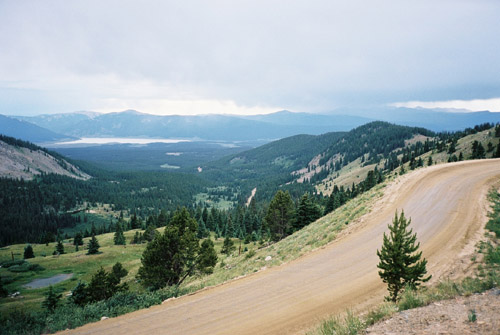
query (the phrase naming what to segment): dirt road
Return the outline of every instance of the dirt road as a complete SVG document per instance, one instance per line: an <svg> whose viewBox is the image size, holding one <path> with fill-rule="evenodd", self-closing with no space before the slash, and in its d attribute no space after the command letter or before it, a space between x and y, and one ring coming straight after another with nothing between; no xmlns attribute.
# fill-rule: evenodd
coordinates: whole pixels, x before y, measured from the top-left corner
<svg viewBox="0 0 500 335"><path fill-rule="evenodd" d="M428 262L428 271L436 277L455 269L463 255L471 248L469 241L479 235L485 222L486 198L488 187L500 178L500 160L484 160L441 165L416 171L405 176L387 187L385 194L372 211L347 229L345 233L326 247L285 265L271 269L189 296L170 301L162 305L84 326L67 333L74 334L278 334L300 333L331 313L342 312L347 308L361 308L381 302L386 291L377 274L376 265L378 261L375 251L382 245L382 235L397 210L404 209L406 216L412 218L412 224Z"/></svg>

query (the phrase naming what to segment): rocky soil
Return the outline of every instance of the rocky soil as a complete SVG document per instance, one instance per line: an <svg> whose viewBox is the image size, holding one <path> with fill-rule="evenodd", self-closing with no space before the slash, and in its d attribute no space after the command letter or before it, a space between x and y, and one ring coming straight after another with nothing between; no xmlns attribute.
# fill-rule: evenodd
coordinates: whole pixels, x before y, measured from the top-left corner
<svg viewBox="0 0 500 335"><path fill-rule="evenodd" d="M397 314L390 319L378 323L367 329L366 334L375 335L383 335L438 334L500 334L500 289L496 288L480 294L476 294L468 297L460 297L450 300L436 302L428 306L404 311ZM473 315L475 315L476 321L473 320Z"/></svg>
<svg viewBox="0 0 500 335"><path fill-rule="evenodd" d="M64 160L58 160L45 152L38 150L33 150L22 147L15 147L0 140L0 177L29 180L33 179L33 177L42 173L52 173L64 175L74 178L86 180L91 177L80 170L75 166Z"/></svg>

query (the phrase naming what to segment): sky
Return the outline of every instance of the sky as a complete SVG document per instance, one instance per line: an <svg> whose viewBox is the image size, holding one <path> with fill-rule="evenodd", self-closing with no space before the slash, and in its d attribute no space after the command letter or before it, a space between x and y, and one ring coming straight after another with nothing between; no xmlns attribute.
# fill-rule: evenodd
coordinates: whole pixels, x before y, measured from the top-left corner
<svg viewBox="0 0 500 335"><path fill-rule="evenodd" d="M81 111L116 112L127 109L156 114L261 114L286 109L291 111L325 113L346 107L354 111L358 107L377 106L434 107L500 111L500 0L345 1L282 1L266 0L192 1L62 0L58 1L0 0L0 114L27 115Z"/></svg>

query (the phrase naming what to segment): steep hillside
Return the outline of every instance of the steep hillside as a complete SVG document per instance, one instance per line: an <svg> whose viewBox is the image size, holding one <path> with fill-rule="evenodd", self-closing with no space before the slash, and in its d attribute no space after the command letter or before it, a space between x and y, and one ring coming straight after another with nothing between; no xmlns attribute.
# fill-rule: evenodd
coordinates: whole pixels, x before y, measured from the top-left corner
<svg viewBox="0 0 500 335"><path fill-rule="evenodd" d="M420 128L413 128L376 121L359 127L348 132L334 132L316 136L310 135L299 135L287 138L247 151L226 157L221 160L204 165L202 175L222 183L232 183L240 186L244 195L249 196L252 189L257 187L257 198L266 199L273 195L277 188L282 186L298 196L305 191L314 191L313 185L324 178L330 173L337 171L358 159L362 159L364 164L368 165L395 150L405 146L405 141L409 140L416 136L433 136L433 132Z"/></svg>
<svg viewBox="0 0 500 335"><path fill-rule="evenodd" d="M5 116L0 114L0 134L17 138L28 141L37 143L52 142L71 139L75 139L74 137L66 135L62 135L36 125L29 122L17 120L17 119Z"/></svg>
<svg viewBox="0 0 500 335"><path fill-rule="evenodd" d="M317 192L328 196L335 186L350 187L353 183L357 184L366 178L368 172L376 168L387 171L395 170L395 173L402 173L425 165L452 162L464 160L500 157L498 149L500 142L500 127L492 127L492 124L485 123L459 132L433 134L429 132L414 135L409 139L399 143L397 147L380 155L364 154L355 159L347 164L343 164L340 168L336 164L334 169L328 169L329 162L319 165L317 157L309 163L309 171L301 170L302 174L298 181L308 178L314 181ZM482 154L474 154L474 143L480 144L483 149Z"/></svg>
<svg viewBox="0 0 500 335"><path fill-rule="evenodd" d="M6 136L0 135L0 155L2 158L0 161L0 177L6 178L30 180L36 176L42 174L47 174L52 173L85 180L91 177L82 171L76 166L68 162L60 156L52 154L38 146Z"/></svg>

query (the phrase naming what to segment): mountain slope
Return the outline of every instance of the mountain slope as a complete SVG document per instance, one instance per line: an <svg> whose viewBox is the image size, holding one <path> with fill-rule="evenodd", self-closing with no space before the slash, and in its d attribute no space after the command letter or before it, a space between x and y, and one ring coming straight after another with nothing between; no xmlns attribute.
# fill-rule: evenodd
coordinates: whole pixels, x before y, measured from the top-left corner
<svg viewBox="0 0 500 335"><path fill-rule="evenodd" d="M301 332L328 315L343 311L347 306L363 308L380 303L387 290L378 276L376 251L382 243L381 237L396 210L404 208L406 216L412 218L412 228L416 231L433 280L446 277L462 259L471 258L466 250L473 250L476 236L485 222L487 213L486 194L488 189L500 175L500 160L482 160L435 166L418 170L402 177L386 188L385 194L372 208L371 212L354 222L330 244L292 262L208 289L192 295L170 300L161 305L115 318L91 324L68 332L68 334L108 334L141 332L154 333L167 329L173 333L186 334L287 334ZM282 244L299 237L294 235L258 253L259 258L264 258L267 252L274 253Z"/></svg>
<svg viewBox="0 0 500 335"><path fill-rule="evenodd" d="M83 121L90 120L102 114L91 112L75 112L73 113L45 114L40 115L36 116L15 116L15 118L20 120L29 122L37 125L44 128L49 129L57 133L66 133L70 129L74 128L77 124Z"/></svg>
<svg viewBox="0 0 500 335"><path fill-rule="evenodd" d="M397 148L405 147L405 141L416 135L430 135L434 133L421 128L413 128L394 125L385 122L375 121L359 127L348 132L334 132L316 136L310 135L298 135L276 141L251 150L229 156L217 161L203 165L203 175L210 179L223 183L232 183L239 186L245 195L250 195L251 190L257 186L258 196L262 199L270 198L279 186L285 186L298 197L301 192L314 190L311 185L303 183L305 174L314 170L317 179L320 180L333 170L339 168L360 157L365 155L371 159L375 159L380 155L385 155Z"/></svg>
<svg viewBox="0 0 500 335"><path fill-rule="evenodd" d="M52 173L85 180L91 177L82 171L76 166L68 162L61 156L49 152L35 145L9 137L0 135L0 157L3 157L0 161L0 178L6 178L30 180L36 176L42 174L47 174Z"/></svg>
<svg viewBox="0 0 500 335"><path fill-rule="evenodd" d="M25 121L21 121L14 118L8 117L0 114L0 134L17 138L27 141L38 143L51 142L72 139L76 138L66 135L62 135L36 125Z"/></svg>

